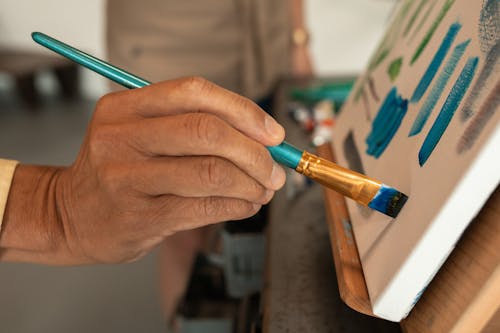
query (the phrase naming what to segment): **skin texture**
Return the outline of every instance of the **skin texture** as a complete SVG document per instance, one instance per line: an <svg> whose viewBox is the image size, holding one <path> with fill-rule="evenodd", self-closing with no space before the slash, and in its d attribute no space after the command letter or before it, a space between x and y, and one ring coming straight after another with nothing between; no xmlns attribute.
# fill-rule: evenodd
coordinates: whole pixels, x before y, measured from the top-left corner
<svg viewBox="0 0 500 333"><path fill-rule="evenodd" d="M274 191L284 186L285 171L273 161L265 146L279 144L284 138L284 129L251 101L217 86L203 79L194 77L162 82L144 88L109 94L99 100L82 146L76 161L70 167L46 167L21 165L16 169L5 213L0 242L2 261L23 261L56 264L114 263L133 261L143 256L167 237L178 232L201 227L222 221L242 219L253 215L272 198Z"/></svg>

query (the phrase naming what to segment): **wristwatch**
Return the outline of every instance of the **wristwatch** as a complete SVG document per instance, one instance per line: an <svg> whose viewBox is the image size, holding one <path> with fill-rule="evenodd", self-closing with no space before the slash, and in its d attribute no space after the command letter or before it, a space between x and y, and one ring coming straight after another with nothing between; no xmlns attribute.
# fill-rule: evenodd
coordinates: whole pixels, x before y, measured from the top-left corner
<svg viewBox="0 0 500 333"><path fill-rule="evenodd" d="M292 42L293 46L304 46L308 44L310 39L308 31L304 28L294 28L292 32Z"/></svg>

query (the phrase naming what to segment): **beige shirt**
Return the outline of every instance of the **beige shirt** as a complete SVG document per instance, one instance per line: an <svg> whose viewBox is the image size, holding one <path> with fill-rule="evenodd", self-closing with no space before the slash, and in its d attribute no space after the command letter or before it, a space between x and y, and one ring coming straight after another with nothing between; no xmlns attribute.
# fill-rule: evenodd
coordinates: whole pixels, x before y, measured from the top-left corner
<svg viewBox="0 0 500 333"><path fill-rule="evenodd" d="M192 0L188 1L168 0L108 0L107 15L107 33L108 57L111 62L133 73L153 82L185 76L195 75L204 77L226 88L237 92L253 99L258 99L269 94L279 78L289 72L289 52L291 43L290 32L290 15L289 0Z"/></svg>
<svg viewBox="0 0 500 333"><path fill-rule="evenodd" d="M2 225L3 217L6 205L11 184L15 169L18 163L17 161L8 160L0 159L0 231Z"/></svg>

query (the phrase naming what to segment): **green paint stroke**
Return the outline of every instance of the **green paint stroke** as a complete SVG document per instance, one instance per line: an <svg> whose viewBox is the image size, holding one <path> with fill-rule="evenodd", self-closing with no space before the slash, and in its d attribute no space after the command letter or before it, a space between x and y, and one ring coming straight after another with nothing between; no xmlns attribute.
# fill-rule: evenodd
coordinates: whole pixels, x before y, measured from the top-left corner
<svg viewBox="0 0 500 333"><path fill-rule="evenodd" d="M403 34L404 37L406 37L408 33L411 29L421 11L423 7L427 4L428 0L421 0L417 8L413 14L408 22Z"/></svg>
<svg viewBox="0 0 500 333"><path fill-rule="evenodd" d="M357 103L359 100L359 99L363 93L364 89L364 86L366 81L364 79L360 84L355 93L354 97L354 101Z"/></svg>
<svg viewBox="0 0 500 333"><path fill-rule="evenodd" d="M378 67L383 60L388 56L390 50L388 49L383 49L381 53L378 54L372 63L371 63L369 68L370 70L371 71Z"/></svg>
<svg viewBox="0 0 500 333"><path fill-rule="evenodd" d="M404 4L396 20L398 21L398 25L400 25L404 23L405 19L409 12L414 2L413 0L407 0ZM399 27L397 28L398 32L400 31Z"/></svg>
<svg viewBox="0 0 500 333"><path fill-rule="evenodd" d="M455 0L447 0L443 6L437 17L430 28L417 48L411 60L410 65L413 65L415 61L419 58L421 54L426 47L436 30L439 25L445 16L446 14L453 4Z"/></svg>
<svg viewBox="0 0 500 333"><path fill-rule="evenodd" d="M392 49L397 40L405 19L414 1L408 0L402 5L401 9L396 16L390 28L385 35L382 41L372 57L369 63L368 70L370 73L373 72L388 55Z"/></svg>
<svg viewBox="0 0 500 333"><path fill-rule="evenodd" d="M438 1L432 1L431 5L429 7L426 11L417 25L415 29L411 35L409 39L409 42L412 42L415 37L420 31L427 19L434 8L437 2Z"/></svg>
<svg viewBox="0 0 500 333"><path fill-rule="evenodd" d="M370 60L368 66L366 73L367 76L371 74L387 57L395 44L402 29L405 19L408 14L411 7L413 3L413 0L406 0L401 6L401 8L397 14L390 28L386 33ZM364 87L367 81L365 76L361 81L358 86L355 90L354 95L354 102L357 103L362 95L364 91Z"/></svg>
<svg viewBox="0 0 500 333"><path fill-rule="evenodd" d="M398 58L397 58L391 62L388 68L388 73L390 78L393 83L395 80L398 76L402 67L403 59L404 58L400 57Z"/></svg>

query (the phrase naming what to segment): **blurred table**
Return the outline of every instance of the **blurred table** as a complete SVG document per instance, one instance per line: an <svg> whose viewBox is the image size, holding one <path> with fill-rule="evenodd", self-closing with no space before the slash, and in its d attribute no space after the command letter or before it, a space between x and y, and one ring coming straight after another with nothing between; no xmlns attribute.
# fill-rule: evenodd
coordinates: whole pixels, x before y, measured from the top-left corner
<svg viewBox="0 0 500 333"><path fill-rule="evenodd" d="M69 60L56 55L15 49L0 49L0 73L4 73L12 77L19 92L24 101L31 105L38 103L38 96L35 83L36 74L42 71L52 71L59 83L60 89L64 97L75 97L78 93L78 66Z"/></svg>

